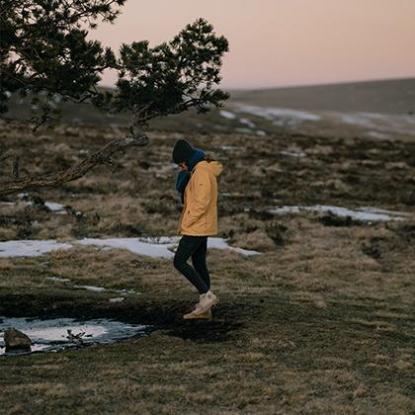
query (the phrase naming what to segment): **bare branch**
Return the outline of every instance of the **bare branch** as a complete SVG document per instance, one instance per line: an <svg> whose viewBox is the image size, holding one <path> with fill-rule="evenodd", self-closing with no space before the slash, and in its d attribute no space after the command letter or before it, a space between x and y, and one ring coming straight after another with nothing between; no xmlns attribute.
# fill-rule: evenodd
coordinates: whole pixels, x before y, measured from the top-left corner
<svg viewBox="0 0 415 415"><path fill-rule="evenodd" d="M0 183L0 196L3 196L35 188L50 187L55 187L80 178L96 166L102 164L107 164L113 154L134 147L141 147L148 144L148 138L143 132L126 138L113 140L99 150L89 155L85 159L65 170L53 173L5 181Z"/></svg>

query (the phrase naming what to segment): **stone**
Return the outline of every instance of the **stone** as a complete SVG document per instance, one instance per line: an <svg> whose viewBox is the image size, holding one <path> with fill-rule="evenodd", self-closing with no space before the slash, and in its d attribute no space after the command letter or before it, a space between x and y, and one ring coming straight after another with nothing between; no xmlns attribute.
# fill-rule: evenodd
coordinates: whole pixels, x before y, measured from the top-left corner
<svg viewBox="0 0 415 415"><path fill-rule="evenodd" d="M10 328L4 331L4 340L6 348L6 351L18 349L22 350L29 350L30 352L32 342L28 336L22 332L14 328Z"/></svg>

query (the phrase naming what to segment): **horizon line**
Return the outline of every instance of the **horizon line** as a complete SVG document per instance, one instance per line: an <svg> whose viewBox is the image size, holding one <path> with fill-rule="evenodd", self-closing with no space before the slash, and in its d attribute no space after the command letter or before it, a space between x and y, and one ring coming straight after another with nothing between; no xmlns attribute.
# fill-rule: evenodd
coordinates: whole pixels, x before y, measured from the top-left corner
<svg viewBox="0 0 415 415"><path fill-rule="evenodd" d="M300 84L296 84L280 85L270 86L248 87L249 88L239 87L223 88L224 90L229 91L257 91L275 89L281 89L302 88L311 87L330 86L343 85L364 83L377 82L383 82L404 81L415 80L415 75L410 76L397 77L383 78L367 78L363 79L347 80L335 82L311 83Z"/></svg>
<svg viewBox="0 0 415 415"><path fill-rule="evenodd" d="M387 78L370 78L360 79L344 80L336 82L309 83L290 84L269 86L245 87L224 87L220 85L223 90L228 91L260 91L278 89L293 89L298 88L317 87L330 86L343 85L364 83L377 82L383 82L404 81L415 80L415 74L410 76L393 77ZM108 85L100 84L99 86L106 88L111 88L115 87L115 84Z"/></svg>

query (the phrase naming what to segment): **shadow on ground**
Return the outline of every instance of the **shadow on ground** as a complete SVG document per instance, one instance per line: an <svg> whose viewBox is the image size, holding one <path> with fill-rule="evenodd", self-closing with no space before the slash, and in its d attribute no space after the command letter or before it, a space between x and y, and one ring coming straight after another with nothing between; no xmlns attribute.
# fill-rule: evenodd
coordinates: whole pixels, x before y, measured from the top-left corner
<svg viewBox="0 0 415 415"><path fill-rule="evenodd" d="M167 301L162 304L150 301L130 302L114 306L104 302L99 302L94 298L89 297L81 298L74 298L71 294L63 292L55 295L35 294L4 295L0 294L0 315L8 317L18 317L59 318L63 317L85 319L105 318L118 320L123 322L149 325L154 330L162 330L166 335L181 338L185 340L192 340L206 342L222 342L238 336L238 332L243 326L243 321L253 318L260 311L258 306L239 303L229 303L217 306L214 311L214 319L210 321L206 320L184 321L181 316L188 311L189 304L185 302Z"/></svg>

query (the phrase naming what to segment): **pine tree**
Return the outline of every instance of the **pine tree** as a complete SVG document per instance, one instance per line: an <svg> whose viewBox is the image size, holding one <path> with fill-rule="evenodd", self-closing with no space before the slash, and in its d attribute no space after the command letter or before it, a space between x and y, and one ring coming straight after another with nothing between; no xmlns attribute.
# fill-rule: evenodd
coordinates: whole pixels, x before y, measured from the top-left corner
<svg viewBox="0 0 415 415"><path fill-rule="evenodd" d="M143 129L151 118L177 114L192 108L201 113L221 104L229 96L218 88L223 55L228 51L228 41L222 36L217 36L209 23L202 18L188 25L170 41L151 48L147 40L122 45L117 53L95 40L90 40L88 34L101 23L114 22L126 0L0 0L0 114L8 111L8 100L12 94L29 97L38 110L35 115L36 127L54 118L57 110L49 103L56 97L63 101L88 102L104 111L114 113L127 111L131 113L130 137L114 140L70 169L45 176L8 178L0 181L0 196L28 189L46 186L56 186L81 177L97 164L106 163L115 152L135 146L145 146L149 141ZM117 71L118 79L114 89L108 91L97 87L105 68Z"/></svg>

